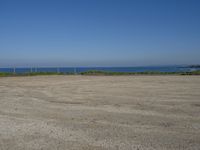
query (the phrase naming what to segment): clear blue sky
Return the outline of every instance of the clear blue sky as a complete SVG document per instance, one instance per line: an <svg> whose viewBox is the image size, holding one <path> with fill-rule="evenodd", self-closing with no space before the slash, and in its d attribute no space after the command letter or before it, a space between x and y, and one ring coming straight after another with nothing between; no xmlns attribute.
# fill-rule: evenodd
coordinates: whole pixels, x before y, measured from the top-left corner
<svg viewBox="0 0 200 150"><path fill-rule="evenodd" d="M0 67L13 66L138 66L161 65L196 64L200 63L200 0L0 0Z"/></svg>

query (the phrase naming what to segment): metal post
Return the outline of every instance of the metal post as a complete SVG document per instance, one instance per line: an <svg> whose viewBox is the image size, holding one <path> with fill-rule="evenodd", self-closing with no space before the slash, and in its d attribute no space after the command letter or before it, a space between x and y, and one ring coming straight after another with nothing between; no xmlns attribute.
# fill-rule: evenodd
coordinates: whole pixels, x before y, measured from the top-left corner
<svg viewBox="0 0 200 150"><path fill-rule="evenodd" d="M31 74L33 72L32 68L31 66L30 70Z"/></svg>
<svg viewBox="0 0 200 150"><path fill-rule="evenodd" d="M16 68L14 66L13 70L13 74L16 74Z"/></svg>
<svg viewBox="0 0 200 150"><path fill-rule="evenodd" d="M37 72L37 68L35 68L35 72Z"/></svg>
<svg viewBox="0 0 200 150"><path fill-rule="evenodd" d="M57 69L57 73L59 74L60 73L60 69L58 67Z"/></svg>
<svg viewBox="0 0 200 150"><path fill-rule="evenodd" d="M74 68L74 74L76 74L76 68Z"/></svg>

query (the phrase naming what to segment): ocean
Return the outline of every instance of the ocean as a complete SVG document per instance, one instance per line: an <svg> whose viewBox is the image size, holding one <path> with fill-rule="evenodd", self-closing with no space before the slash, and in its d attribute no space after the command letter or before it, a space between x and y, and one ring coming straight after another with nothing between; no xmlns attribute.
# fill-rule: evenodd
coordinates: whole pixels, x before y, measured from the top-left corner
<svg viewBox="0 0 200 150"><path fill-rule="evenodd" d="M178 66L166 66L162 67L158 66L153 66L155 67L41 67L35 68L37 67L27 68L0 68L0 72L4 72L13 73L11 72L20 73L37 72L53 72L70 73L79 73L92 70L106 71L115 72L144 72L151 71L168 72L185 72L194 71L198 69L188 67Z"/></svg>

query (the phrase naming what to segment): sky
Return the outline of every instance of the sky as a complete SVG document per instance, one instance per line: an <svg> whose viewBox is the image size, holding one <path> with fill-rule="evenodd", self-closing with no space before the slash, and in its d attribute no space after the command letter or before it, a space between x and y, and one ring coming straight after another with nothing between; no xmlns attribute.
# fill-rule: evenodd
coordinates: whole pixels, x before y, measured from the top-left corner
<svg viewBox="0 0 200 150"><path fill-rule="evenodd" d="M60 66L67 67L80 66L84 67L95 66L151 66L174 65L200 64L200 0L0 0L0 67L24 67L35 66L40 67L45 66L49 67Z"/></svg>

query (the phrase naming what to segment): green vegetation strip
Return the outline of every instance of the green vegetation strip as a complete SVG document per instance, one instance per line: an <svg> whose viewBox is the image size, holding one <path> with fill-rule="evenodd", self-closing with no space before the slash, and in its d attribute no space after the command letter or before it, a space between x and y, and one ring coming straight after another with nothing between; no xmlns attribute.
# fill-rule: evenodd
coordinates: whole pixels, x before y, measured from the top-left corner
<svg viewBox="0 0 200 150"><path fill-rule="evenodd" d="M106 75L110 76L115 75L200 75L200 70L196 71L188 72L155 72L157 71L149 72L151 71L145 72L112 72L104 71L93 70L89 71L78 73L80 75ZM75 73L64 73L48 72L42 72L26 73L15 73L17 74L11 73L6 73L0 72L0 77L7 77L11 76L9 77L16 76L29 76L46 75L72 75Z"/></svg>
<svg viewBox="0 0 200 150"><path fill-rule="evenodd" d="M49 72L41 72L27 73L6 73L0 72L0 77L6 77L11 76L9 77L16 76L31 76L46 75L69 75L74 73L63 73Z"/></svg>
<svg viewBox="0 0 200 150"><path fill-rule="evenodd" d="M153 71L149 72L151 71L143 72L112 72L102 71L93 70L89 71L80 73L82 75L200 75L200 69L199 71L185 72L161 72Z"/></svg>

